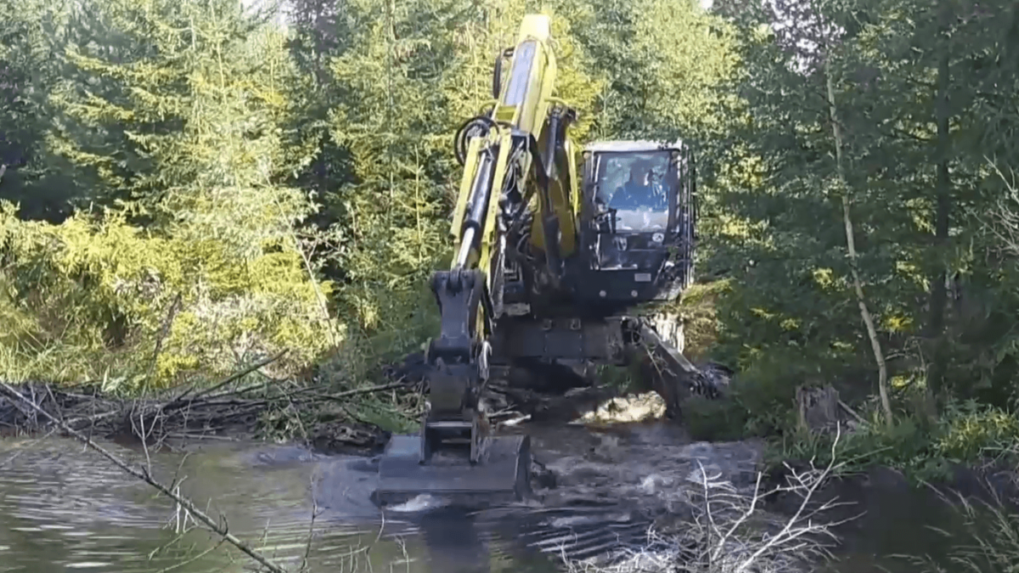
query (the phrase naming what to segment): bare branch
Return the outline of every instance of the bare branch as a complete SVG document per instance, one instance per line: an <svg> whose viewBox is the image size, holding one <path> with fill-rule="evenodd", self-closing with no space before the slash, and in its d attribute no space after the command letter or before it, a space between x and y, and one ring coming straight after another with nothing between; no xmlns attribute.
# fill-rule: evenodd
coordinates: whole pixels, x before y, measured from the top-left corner
<svg viewBox="0 0 1019 573"><path fill-rule="evenodd" d="M54 417L32 401L26 398L5 382L0 382L0 388L12 398L25 404L57 426L80 441L87 447L93 449L125 472L145 482L178 504L210 529L232 545L253 559L273 573L286 573L283 568L260 555L243 542L228 531L225 525L221 526L205 513L199 509L188 499L172 491L154 479L150 474L147 468L138 469L131 466L104 448L96 444L89 438Z"/></svg>
<svg viewBox="0 0 1019 573"><path fill-rule="evenodd" d="M647 547L639 551L624 551L607 564L567 562L570 573L750 573L789 573L801 570L812 561L831 557L828 547L836 538L830 529L841 522L817 520L817 516L842 504L832 500L818 504L812 499L839 466L834 456L841 434L840 430L832 447L832 459L826 467L797 471L790 469L786 484L765 492L761 491L762 475L758 475L752 493L741 492L729 482L707 475L700 465L697 487L691 492L695 498L688 503L695 512L692 521L681 524L672 531L649 531ZM785 518L769 515L761 508L761 500L779 492L792 493L800 498L799 506L793 516Z"/></svg>

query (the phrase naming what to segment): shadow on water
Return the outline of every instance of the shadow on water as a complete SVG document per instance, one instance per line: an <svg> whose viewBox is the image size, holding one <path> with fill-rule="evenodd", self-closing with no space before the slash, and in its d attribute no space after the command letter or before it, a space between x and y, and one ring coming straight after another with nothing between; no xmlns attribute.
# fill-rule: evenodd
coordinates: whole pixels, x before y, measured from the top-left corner
<svg viewBox="0 0 1019 573"><path fill-rule="evenodd" d="M460 573L491 573L490 552L474 525L473 521L464 511L448 508L443 508L425 514L420 520L421 537L432 566L436 570Z"/></svg>
<svg viewBox="0 0 1019 573"><path fill-rule="evenodd" d="M637 458L668 458L672 436L634 430L598 437L581 429L558 430L555 439L539 435L535 443L558 442L561 447L594 450L596 444L616 445L562 462L580 469L559 488L581 492L581 503L567 495L542 507L506 507L470 512L422 500L382 513L370 500L376 474L372 459L316 456L300 448L259 444L214 444L184 456L163 453L152 458L152 473L163 483L182 478L181 492L213 516L226 516L230 531L279 563L296 571L306 558L309 572L349 573L375 571L414 573L548 573L557 569L551 556L562 552L581 557L641 543L651 521L633 510L632 496L661 481L642 479L641 472L677 473L675 462ZM170 567L177 573L245 572L246 559L236 551L216 546L218 540L196 527L169 501L74 442L56 438L39 441L0 440L0 572L55 573L69 571L125 573L157 572ZM858 502L849 512L868 512L839 531L845 540L838 573L868 573L886 568L894 573L917 573L907 562L874 557L890 553L943 554L943 538L924 526L954 527L953 515L932 492L919 492L880 476L837 490L840 500ZM108 444L116 454L137 465L146 459L140 451ZM597 458L612 450L623 458ZM572 432L578 441L559 438ZM630 485L611 485L629 479Z"/></svg>
<svg viewBox="0 0 1019 573"><path fill-rule="evenodd" d="M833 517L838 520L863 513L859 518L840 525L835 531L843 542L836 552L839 559L826 570L841 573L918 573L937 569L917 566L916 558L927 558L950 572L965 570L975 573L990 573L1000 568L969 569L952 560L953 554L964 546L973 547L975 533L993 544L994 535L989 535L989 528L995 526L984 503L997 507L999 500L1010 506L1006 511L1014 514L1017 508L1009 499L1015 496L1015 488L1010 476L990 476L989 482L977 476L975 472L961 468L949 483L932 486L912 487L902 474L886 468L873 468L861 476L838 482L825 493L826 498L837 496L838 501L849 505L835 511ZM970 524L957 505L961 494L980 517Z"/></svg>
<svg viewBox="0 0 1019 573"><path fill-rule="evenodd" d="M536 552L526 552L521 548L511 549L499 536L499 532L494 532L479 523L477 518L465 510L454 508L441 508L424 513L418 521L423 552L427 557L429 571L456 573L495 573L505 571L522 571L530 573L555 572L556 568L550 560Z"/></svg>

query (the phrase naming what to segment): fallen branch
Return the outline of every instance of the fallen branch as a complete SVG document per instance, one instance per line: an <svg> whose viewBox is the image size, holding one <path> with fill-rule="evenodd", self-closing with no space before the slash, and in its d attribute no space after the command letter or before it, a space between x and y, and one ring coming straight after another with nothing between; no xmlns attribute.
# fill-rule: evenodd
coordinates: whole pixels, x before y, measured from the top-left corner
<svg viewBox="0 0 1019 573"><path fill-rule="evenodd" d="M90 439L56 418L36 404L26 398L5 382L0 382L0 386L10 397L24 403L88 447L96 451L115 465L127 473L145 482L184 508L216 534L272 572L277 573L286 573L286 570L256 552L242 541L217 524L213 519L199 509L190 500L171 491L153 478L145 468L139 469L132 467L104 448L96 444Z"/></svg>
<svg viewBox="0 0 1019 573"><path fill-rule="evenodd" d="M352 396L408 387L410 384L406 382L396 382L387 384L368 387L364 388L349 390L333 394L324 394L316 392L312 393L313 398L331 401L335 401ZM292 394L296 394L306 392L312 392L315 388L308 388L293 392ZM305 401L309 398L304 398L299 401Z"/></svg>
<svg viewBox="0 0 1019 573"><path fill-rule="evenodd" d="M842 400L838 400L838 404L845 411L856 419L860 424L864 426L868 426L869 422L865 419Z"/></svg>
<svg viewBox="0 0 1019 573"><path fill-rule="evenodd" d="M258 362L248 367L233 374L222 381L190 398L186 403L190 404L202 397L206 396L239 379L277 360L286 354L288 350L284 350L276 355ZM165 411L178 408L184 406L184 398L196 388L192 386L178 397L162 406L161 410Z"/></svg>

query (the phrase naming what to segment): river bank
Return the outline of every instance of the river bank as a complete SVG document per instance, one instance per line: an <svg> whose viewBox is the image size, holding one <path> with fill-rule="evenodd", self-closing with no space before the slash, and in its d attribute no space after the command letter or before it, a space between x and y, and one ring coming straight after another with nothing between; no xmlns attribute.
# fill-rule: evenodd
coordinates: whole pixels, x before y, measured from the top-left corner
<svg viewBox="0 0 1019 573"><path fill-rule="evenodd" d="M407 388L408 384L392 383L330 393L315 386L282 387L264 384L229 387L224 383L201 391L192 388L154 392L142 397L121 397L109 395L94 387L69 389L45 384L27 384L6 387L0 399L0 433L7 436L36 435L62 431L53 420L59 420L70 428L92 436L121 441L134 441L155 449L167 447L172 450L182 444L207 440L240 440L263 439L274 441L296 440L313 446L323 452L368 452L376 450L384 444L385 432L376 425L360 421L345 408L341 400L366 394Z"/></svg>

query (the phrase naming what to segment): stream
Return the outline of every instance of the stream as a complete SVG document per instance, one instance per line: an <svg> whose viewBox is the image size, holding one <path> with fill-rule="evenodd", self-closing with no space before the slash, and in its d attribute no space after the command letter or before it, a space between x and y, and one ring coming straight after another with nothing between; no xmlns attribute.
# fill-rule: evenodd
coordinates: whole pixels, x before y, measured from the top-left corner
<svg viewBox="0 0 1019 573"><path fill-rule="evenodd" d="M530 427L536 458L557 474L558 486L547 491L541 503L468 512L438 505L435 500L422 497L382 513L369 499L375 474L368 458L317 455L295 446L208 440L184 453L158 453L149 458L153 475L165 484L180 476L180 491L212 517L225 519L233 533L281 565L297 570L305 559L309 570L334 573L386 571L452 573L533 573L557 571L557 554L577 560L622 548L641 548L649 526L677 502L698 462L735 482L752 485L759 448L749 443L713 444L690 442L680 429L666 424L631 424L596 429L580 426ZM0 572L228 572L249 570L250 560L195 525L167 499L72 439L0 439ZM923 526L955 527L952 515L931 492L883 482L880 477L839 493L841 501L856 502L866 515L840 528L844 543L836 551L839 561L824 568L835 573L889 572L912 573L919 571L900 559L881 556L893 553L940 553L944 539ZM130 463L146 464L146 455L139 447L102 443Z"/></svg>

